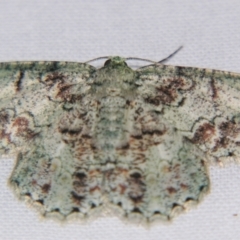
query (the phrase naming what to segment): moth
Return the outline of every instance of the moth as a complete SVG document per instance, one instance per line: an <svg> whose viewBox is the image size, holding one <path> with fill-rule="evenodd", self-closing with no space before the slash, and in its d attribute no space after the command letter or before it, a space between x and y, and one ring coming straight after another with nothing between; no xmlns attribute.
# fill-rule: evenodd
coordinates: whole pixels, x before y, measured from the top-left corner
<svg viewBox="0 0 240 240"><path fill-rule="evenodd" d="M222 71L166 65L156 63L134 70L128 66L123 57L109 57L102 68L98 69L87 63L61 62L12 62L0 64L0 154L17 155L16 164L9 181L19 198L28 198L33 203L38 205L43 216L57 215L60 219L67 219L72 215L86 220L94 211L106 207L117 209L127 219L141 219L146 222L151 222L157 219L169 220L194 204L198 203L208 193L210 185L208 169L211 164L238 161L240 156L240 75Z"/></svg>

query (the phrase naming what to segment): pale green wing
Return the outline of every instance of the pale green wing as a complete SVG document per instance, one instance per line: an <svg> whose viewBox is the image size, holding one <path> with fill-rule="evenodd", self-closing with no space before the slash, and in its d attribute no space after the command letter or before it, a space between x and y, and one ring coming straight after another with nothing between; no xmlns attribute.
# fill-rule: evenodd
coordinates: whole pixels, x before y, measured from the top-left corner
<svg viewBox="0 0 240 240"><path fill-rule="evenodd" d="M240 127L239 123L240 95L240 75L225 72L193 68L167 66L161 65L152 65L137 70L136 75L134 96L137 96L135 100L129 103L128 118L128 125L129 141L128 148L119 152L118 167L107 176L110 201L121 207L125 216L151 221L158 219L170 219L178 213L184 210L193 203L199 202L209 189L210 183L208 173L208 166L210 162L234 159L240 159ZM123 165L126 161L129 165Z"/></svg>
<svg viewBox="0 0 240 240"><path fill-rule="evenodd" d="M89 88L88 83L96 70L90 65L79 63L55 62L19 62L14 63L0 63L0 150L2 154L18 154L16 166L10 179L10 184L14 186L19 196L29 196L32 201L41 205L43 214L60 213L63 217L75 212L83 216L101 203L101 191L102 175L97 169L93 169L89 176L89 166L91 162L86 160L93 156L85 153L91 148L85 140L85 148L76 156L76 150L70 141L74 141L80 147L85 139L82 135L82 129L88 120L87 113L89 109L88 104L82 101Z"/></svg>
<svg viewBox="0 0 240 240"><path fill-rule="evenodd" d="M0 70L0 130L1 141L0 146L0 152L5 153L11 153L12 150L28 146L30 141L37 138L37 133L50 124L56 124L57 116L62 113L64 103L74 102L74 91L84 91L87 79L89 79L90 75L94 70L94 68L85 64L61 62L14 62L12 63L0 63Z"/></svg>
<svg viewBox="0 0 240 240"><path fill-rule="evenodd" d="M10 181L20 196L27 196L42 206L43 214L57 213L63 217L75 214L85 217L94 209L103 204L102 192L105 192L110 202L122 210L123 214L129 218L139 216L145 220L151 221L157 218L169 219L185 209L191 203L200 201L209 188L208 165L212 160L239 159L239 76L225 72L200 69L157 65L148 66L134 71L128 67L122 58L116 57L108 60L100 71L86 64L57 62L35 63L3 63L0 67L1 90L0 95L0 152L9 154L18 153L18 160Z"/></svg>
<svg viewBox="0 0 240 240"><path fill-rule="evenodd" d="M156 109L161 109L163 117L176 128L177 131L181 133L182 137L202 150L208 160L223 161L233 160L240 160L240 126L239 122L240 110L240 75L222 71L193 68L168 66L159 66L153 65L139 70L140 80L138 81L140 85L139 90L147 103L151 105Z"/></svg>

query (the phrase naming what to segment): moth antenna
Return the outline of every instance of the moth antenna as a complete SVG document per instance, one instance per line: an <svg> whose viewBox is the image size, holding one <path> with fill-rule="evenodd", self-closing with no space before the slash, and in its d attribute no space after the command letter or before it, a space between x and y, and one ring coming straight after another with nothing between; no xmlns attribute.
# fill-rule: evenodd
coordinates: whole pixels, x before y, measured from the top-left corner
<svg viewBox="0 0 240 240"><path fill-rule="evenodd" d="M168 61L169 60L180 51L183 47L184 46L180 46L180 47L167 57L157 62L159 63L163 63Z"/></svg>
<svg viewBox="0 0 240 240"><path fill-rule="evenodd" d="M135 57L129 57L125 59L127 60L125 61L130 60L137 60L144 61L156 64L158 62L147 59Z"/></svg>
<svg viewBox="0 0 240 240"><path fill-rule="evenodd" d="M105 56L101 57L95 58L85 62L83 63L89 63L95 61L97 61L103 59L109 59L109 56Z"/></svg>
<svg viewBox="0 0 240 240"><path fill-rule="evenodd" d="M184 46L180 46L180 47L168 56L165 58L159 61L158 62L147 59L135 57L129 57L125 59L127 60L136 60L145 61L156 64L157 63L163 63L168 61L169 60L180 51L183 47Z"/></svg>

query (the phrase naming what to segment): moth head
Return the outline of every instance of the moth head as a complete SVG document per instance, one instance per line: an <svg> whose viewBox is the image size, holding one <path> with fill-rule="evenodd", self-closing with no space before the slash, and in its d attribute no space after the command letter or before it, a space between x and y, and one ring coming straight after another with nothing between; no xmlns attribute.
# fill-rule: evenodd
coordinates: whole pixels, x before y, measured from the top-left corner
<svg viewBox="0 0 240 240"><path fill-rule="evenodd" d="M110 57L104 64L104 67L111 67L115 68L128 66L126 62L126 59L118 56L112 56L114 57Z"/></svg>

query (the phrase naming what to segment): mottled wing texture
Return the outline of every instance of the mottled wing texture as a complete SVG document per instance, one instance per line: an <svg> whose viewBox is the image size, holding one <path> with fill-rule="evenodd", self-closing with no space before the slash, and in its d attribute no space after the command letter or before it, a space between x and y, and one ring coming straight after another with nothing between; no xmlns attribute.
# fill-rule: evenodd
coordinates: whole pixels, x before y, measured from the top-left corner
<svg viewBox="0 0 240 240"><path fill-rule="evenodd" d="M240 75L228 72L213 70L183 67L167 66L149 66L139 70L140 75L139 90L147 103L155 106L155 110L160 111L168 123L174 126L175 130L181 134L184 140L188 140L189 144L195 145L204 153L207 161L212 161L223 162L232 160L239 161L240 157L240 126L239 122L240 112Z"/></svg>
<svg viewBox="0 0 240 240"><path fill-rule="evenodd" d="M159 65L153 65L138 69L135 73L134 89L131 94L125 93L129 105L125 114L127 129L128 139L124 149L119 150L119 160L126 155L128 160L118 161L119 167L115 168L107 178L110 186L109 193L111 201L124 209L125 215L131 218L142 218L150 222L156 219L170 219L193 204L198 203L209 190L210 184L208 172L208 165L212 163L225 163L232 160L239 161L239 111L240 97L239 93L240 81L239 75L226 72L202 69Z"/></svg>
<svg viewBox="0 0 240 240"><path fill-rule="evenodd" d="M101 204L100 196L102 180L102 173L95 167L93 158L87 139L89 120L89 111L91 107L91 100L86 97L83 102L81 99L89 89L88 80L95 71L93 67L85 64L58 62L19 62L14 63L0 63L0 81L1 85L0 94L0 153L5 154L17 154L17 162L9 182L17 192L18 196L28 196L36 203L43 206L42 211L43 215L58 212L64 217L76 211L83 215L88 212L95 206ZM78 145L81 157L75 152L75 145ZM74 104L80 100L80 104ZM85 177L88 172L88 178Z"/></svg>
<svg viewBox="0 0 240 240"><path fill-rule="evenodd" d="M240 79L239 75L224 72L193 68L166 66L157 64L141 68L135 71L128 67L124 60L118 56L107 60L102 68L98 69L86 64L58 62L4 63L0 65L1 88L0 93L0 151L4 154L17 154L17 162L9 183L14 186L19 196L27 196L40 206L43 215L57 215L63 219L73 216L87 217L102 205L116 209L126 218L146 222L151 222L157 219L169 220L193 204L198 203L209 189L208 165L213 162L225 162L240 159L239 146L240 142L239 127Z"/></svg>
<svg viewBox="0 0 240 240"><path fill-rule="evenodd" d="M171 218L177 213L187 208L189 204L199 202L204 194L209 190L208 165L213 162L225 163L232 160L239 161L240 153L240 126L239 122L240 88L240 75L219 71L193 68L156 65L152 65L136 70L136 76L137 94L139 101L137 106L135 101L131 116L135 116L131 136L130 152L136 151L135 158L129 166L139 171L129 175L128 184L126 185L128 196L121 203L127 211L131 211L144 216L150 221L156 218Z"/></svg>

